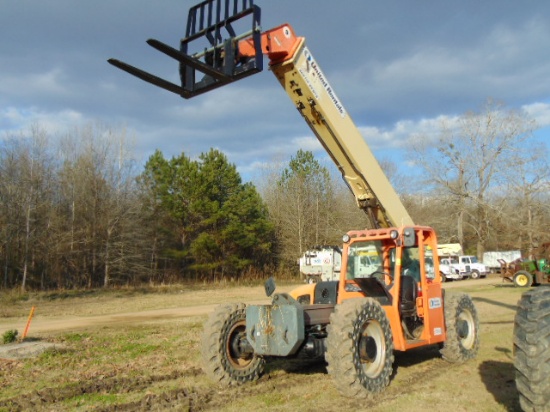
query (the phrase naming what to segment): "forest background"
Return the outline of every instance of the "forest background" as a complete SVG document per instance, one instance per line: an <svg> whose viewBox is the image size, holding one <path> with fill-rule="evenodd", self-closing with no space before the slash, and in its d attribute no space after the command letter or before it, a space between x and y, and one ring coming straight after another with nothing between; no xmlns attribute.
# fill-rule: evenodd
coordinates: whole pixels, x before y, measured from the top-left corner
<svg viewBox="0 0 550 412"><path fill-rule="evenodd" d="M221 151L213 149L193 160L184 154L168 159L158 150L143 164L135 159L125 129L96 124L89 124L60 136L50 136L38 124L25 133L5 136L0 142L0 241L1 289L46 290L189 282L236 281L268 277L299 278L297 259L314 245L339 245L345 231L367 227L367 217L359 210L334 165L315 158L311 151L298 150L291 159L271 162L254 182L244 182L236 168ZM550 241L550 180L547 141L532 138L537 125L522 112L511 110L501 103L488 100L480 111L464 113L455 124L440 124L440 129L429 135L411 136L407 160L416 173L403 175L400 167L390 159L381 160L382 166L416 224L432 226L436 229L440 243L460 242L465 251L480 256L487 250L521 250L524 256L535 256L540 245Z"/></svg>

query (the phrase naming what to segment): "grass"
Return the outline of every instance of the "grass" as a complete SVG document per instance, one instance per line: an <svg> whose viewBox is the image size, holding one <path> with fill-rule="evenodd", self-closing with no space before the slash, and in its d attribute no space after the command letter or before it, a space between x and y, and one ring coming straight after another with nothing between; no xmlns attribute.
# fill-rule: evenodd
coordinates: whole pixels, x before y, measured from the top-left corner
<svg viewBox="0 0 550 412"><path fill-rule="evenodd" d="M335 389L324 365L317 363L283 360L268 363L267 372L259 381L239 387L218 388L207 379L200 369L200 335L206 316L202 315L148 322L98 325L70 331L44 333L33 338L61 344L63 348L46 352L35 358L16 360L0 360L0 410L57 410L61 411L90 410L108 411L123 407L127 410L166 409L170 406L185 410L224 411L278 411L355 410L390 411L398 410L417 411L426 410L501 411L518 410L517 393L513 382L512 331L516 304L522 290L511 287L480 284L454 290L467 290L473 298L480 316L481 346L477 359L460 365L449 364L442 360L434 347L396 354L395 375L387 390L374 398L360 401L342 398ZM29 296L28 300L13 301L9 314L25 319L30 305L37 305L37 313L54 317L128 312L153 308L201 305L231 301L249 301L263 298L263 287L239 287L232 288L176 290L156 292L124 291L115 293L71 294L61 297Z"/></svg>

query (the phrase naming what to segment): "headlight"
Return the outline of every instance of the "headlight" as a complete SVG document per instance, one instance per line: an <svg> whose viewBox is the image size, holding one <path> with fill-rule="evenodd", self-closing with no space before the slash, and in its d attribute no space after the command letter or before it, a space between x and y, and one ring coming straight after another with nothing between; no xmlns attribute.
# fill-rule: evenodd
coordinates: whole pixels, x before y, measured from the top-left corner
<svg viewBox="0 0 550 412"><path fill-rule="evenodd" d="M344 243L348 243L350 240L350 236L348 234L344 234L342 239Z"/></svg>

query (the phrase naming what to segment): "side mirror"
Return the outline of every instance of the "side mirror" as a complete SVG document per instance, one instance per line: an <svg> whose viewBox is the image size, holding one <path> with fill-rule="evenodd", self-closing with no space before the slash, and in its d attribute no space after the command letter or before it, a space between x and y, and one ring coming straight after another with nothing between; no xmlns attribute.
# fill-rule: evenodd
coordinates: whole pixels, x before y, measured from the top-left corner
<svg viewBox="0 0 550 412"><path fill-rule="evenodd" d="M271 277L265 282L264 286L267 297L270 297L274 292L276 288L275 282L273 277Z"/></svg>

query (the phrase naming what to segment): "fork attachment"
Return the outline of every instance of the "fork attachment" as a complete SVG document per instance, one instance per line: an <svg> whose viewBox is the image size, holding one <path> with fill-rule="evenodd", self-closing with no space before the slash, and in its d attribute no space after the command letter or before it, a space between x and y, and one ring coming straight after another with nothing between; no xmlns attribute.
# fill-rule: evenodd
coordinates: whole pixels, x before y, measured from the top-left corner
<svg viewBox="0 0 550 412"><path fill-rule="evenodd" d="M205 0L189 9L185 38L181 39L179 50L155 39L146 40L149 45L179 62L179 74L181 82L180 86L163 79L116 59L108 59L109 63L147 82L177 94L187 99L259 72L263 70L263 58L261 44L261 11L259 7L253 4L253 0ZM250 31L237 35L233 27L235 22L250 16L252 20ZM244 55L239 53L239 44L242 40L252 44L256 53ZM204 48L190 52L191 46L195 45L198 40Z"/></svg>

